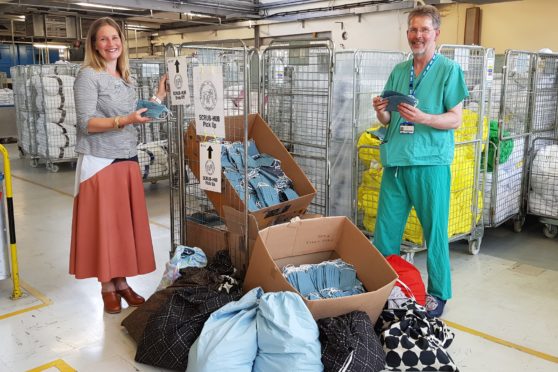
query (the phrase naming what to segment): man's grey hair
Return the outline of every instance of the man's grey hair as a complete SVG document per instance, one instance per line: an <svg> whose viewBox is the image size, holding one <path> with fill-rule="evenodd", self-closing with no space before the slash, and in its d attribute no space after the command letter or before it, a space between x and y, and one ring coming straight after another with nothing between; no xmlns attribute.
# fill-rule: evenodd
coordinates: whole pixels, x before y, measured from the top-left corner
<svg viewBox="0 0 558 372"><path fill-rule="evenodd" d="M440 14L437 8L431 5L424 5L413 9L408 16L408 26L414 17L429 17L431 18L434 29L439 29L441 24Z"/></svg>

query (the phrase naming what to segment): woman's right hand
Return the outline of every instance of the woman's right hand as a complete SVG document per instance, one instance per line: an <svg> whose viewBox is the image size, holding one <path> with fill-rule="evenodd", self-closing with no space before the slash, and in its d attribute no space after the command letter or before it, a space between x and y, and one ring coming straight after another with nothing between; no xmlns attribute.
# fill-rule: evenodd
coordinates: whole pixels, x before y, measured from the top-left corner
<svg viewBox="0 0 558 372"><path fill-rule="evenodd" d="M126 123L129 124L143 124L152 121L153 119L146 116L142 116L140 115L148 110L147 108L142 108L132 113L131 113L126 116Z"/></svg>

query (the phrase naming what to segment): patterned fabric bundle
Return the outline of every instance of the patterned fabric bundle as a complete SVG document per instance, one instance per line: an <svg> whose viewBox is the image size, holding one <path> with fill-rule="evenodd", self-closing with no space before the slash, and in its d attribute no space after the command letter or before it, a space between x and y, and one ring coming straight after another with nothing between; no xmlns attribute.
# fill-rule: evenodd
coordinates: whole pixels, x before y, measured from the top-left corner
<svg viewBox="0 0 558 372"><path fill-rule="evenodd" d="M318 325L320 333L320 341L322 345L322 360L325 372L331 371L360 372L375 372L384 370L385 366L385 356L384 351L368 315L365 312L355 311L338 317L330 318L326 318L318 320Z"/></svg>
<svg viewBox="0 0 558 372"><path fill-rule="evenodd" d="M152 315L147 324L141 340L139 343L135 358L137 362L144 363L160 367L179 370L186 370L188 362L188 354L191 347L200 334L205 322L213 312L230 302L238 300L241 296L239 292L231 294L217 292L206 287L198 287L194 288L186 288L175 291L171 298L157 313Z"/></svg>
<svg viewBox="0 0 558 372"><path fill-rule="evenodd" d="M440 319L436 318L431 319L427 318L425 308L419 305L414 300L409 300L399 309L383 310L375 326L375 331L380 334L380 340L386 353L386 369L398 371L412 370L417 371L459 371L446 349L453 343L454 335Z"/></svg>

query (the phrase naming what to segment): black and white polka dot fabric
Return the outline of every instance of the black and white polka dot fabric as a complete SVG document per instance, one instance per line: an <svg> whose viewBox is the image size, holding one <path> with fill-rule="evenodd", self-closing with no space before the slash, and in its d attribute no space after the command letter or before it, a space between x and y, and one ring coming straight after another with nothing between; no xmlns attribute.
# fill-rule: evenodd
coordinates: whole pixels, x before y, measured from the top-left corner
<svg viewBox="0 0 558 372"><path fill-rule="evenodd" d="M454 334L448 328L443 321L437 318L430 319L426 317L426 309L412 300L408 300L399 309L384 309L375 325L375 331L379 334L386 356L386 369L393 371L459 371L446 349L450 346L454 338Z"/></svg>

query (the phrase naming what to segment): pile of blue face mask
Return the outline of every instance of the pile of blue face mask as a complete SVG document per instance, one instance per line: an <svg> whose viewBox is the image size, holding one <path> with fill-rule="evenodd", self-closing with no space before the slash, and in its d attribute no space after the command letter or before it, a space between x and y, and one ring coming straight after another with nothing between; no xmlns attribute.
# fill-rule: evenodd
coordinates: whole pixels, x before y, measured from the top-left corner
<svg viewBox="0 0 558 372"><path fill-rule="evenodd" d="M318 264L309 264L297 266L288 265L284 267L282 271L287 281L305 297L310 300L325 298L331 298L348 296L365 292L362 284L357 278L356 272L353 266L340 259L330 261L325 261Z"/></svg>
<svg viewBox="0 0 558 372"><path fill-rule="evenodd" d="M147 117L155 119L165 119L169 116L173 116L171 112L165 105L150 101L146 100L138 100L136 110L144 108L149 109L141 114L142 117Z"/></svg>
<svg viewBox="0 0 558 372"><path fill-rule="evenodd" d="M243 200L246 187L246 182L244 178L244 169L246 162L248 167L248 210L252 212L260 209L278 204L285 201L294 199L299 197L293 187L292 181L287 177L281 168L280 161L267 154L261 154L258 150L254 141L249 139L248 146L248 158L245 157L243 142L236 142L222 145L221 164L225 175L238 194L240 199Z"/></svg>
<svg viewBox="0 0 558 372"><path fill-rule="evenodd" d="M388 99L388 104L385 111L398 111L397 106L401 103L406 103L412 106L416 107L418 104L418 99L411 95L407 95L394 91L387 90L382 93L382 98Z"/></svg>

